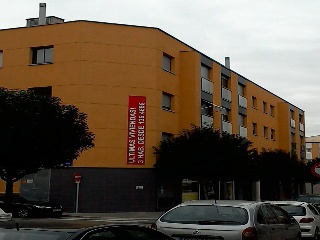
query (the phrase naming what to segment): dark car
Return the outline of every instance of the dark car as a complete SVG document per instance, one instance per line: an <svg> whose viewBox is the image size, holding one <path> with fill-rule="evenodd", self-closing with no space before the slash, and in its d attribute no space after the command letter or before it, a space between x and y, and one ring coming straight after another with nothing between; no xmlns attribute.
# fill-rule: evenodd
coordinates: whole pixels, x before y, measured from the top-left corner
<svg viewBox="0 0 320 240"><path fill-rule="evenodd" d="M320 195L314 194L304 194L300 195L293 200L297 201L311 203L320 211Z"/></svg>
<svg viewBox="0 0 320 240"><path fill-rule="evenodd" d="M175 240L168 236L149 227L137 225L129 225L123 224L121 225L113 225L97 226L79 229L26 229L22 228L10 229L5 229L7 228L0 229L0 240L34 240L38 239L45 240L78 240L82 239L99 240Z"/></svg>
<svg viewBox="0 0 320 240"><path fill-rule="evenodd" d="M36 199L26 198L25 198L18 196L13 196L12 207L12 216L15 217L50 217L59 217L63 214L63 209L61 205L59 204L47 202L40 201ZM10 212L8 205L5 202L5 198L4 196L0 196L0 208L1 208L6 212Z"/></svg>

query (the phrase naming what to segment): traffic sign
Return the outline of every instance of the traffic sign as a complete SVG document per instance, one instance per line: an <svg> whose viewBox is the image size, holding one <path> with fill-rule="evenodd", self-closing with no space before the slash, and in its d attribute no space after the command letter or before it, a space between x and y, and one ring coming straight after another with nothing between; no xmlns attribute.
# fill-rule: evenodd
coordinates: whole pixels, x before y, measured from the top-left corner
<svg viewBox="0 0 320 240"><path fill-rule="evenodd" d="M310 171L311 171L311 172L315 177L320 178L320 164L319 162L314 164L313 164Z"/></svg>
<svg viewBox="0 0 320 240"><path fill-rule="evenodd" d="M79 184L81 181L81 174L79 173L75 173L73 176L75 183Z"/></svg>

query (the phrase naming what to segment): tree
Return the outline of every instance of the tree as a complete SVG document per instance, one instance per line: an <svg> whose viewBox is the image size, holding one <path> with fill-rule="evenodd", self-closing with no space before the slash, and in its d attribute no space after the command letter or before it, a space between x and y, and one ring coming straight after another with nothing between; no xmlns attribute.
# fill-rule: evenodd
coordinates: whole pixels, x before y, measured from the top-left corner
<svg viewBox="0 0 320 240"><path fill-rule="evenodd" d="M6 182L6 198L10 203L13 191L13 183L19 180L23 177L29 174L35 173L42 169L46 169L55 168L72 161L78 158L81 152L94 147L94 134L89 131L87 124L87 115L79 111L77 107L70 105L62 105L60 99L56 97L51 97L36 95L32 90L11 90L4 88L0 88L0 178Z"/></svg>
<svg viewBox="0 0 320 240"><path fill-rule="evenodd" d="M157 156L157 160L155 164L158 179L163 182L172 182L177 186L175 190L177 194L175 200L178 202L181 195L177 188L179 183L181 188L181 180L187 178L201 182L205 182L211 180L231 180L248 178L252 177L249 173L252 155L255 151L248 148L253 144L246 139L238 136L220 132L211 128L201 128L191 124L191 129L182 131L178 136L170 138L161 142L159 148L153 147Z"/></svg>
<svg viewBox="0 0 320 240"><path fill-rule="evenodd" d="M259 172L260 178L264 187L264 192L262 192L262 197L265 199L277 199L281 196L278 195L280 191L280 183L284 186L285 192L287 198L291 198L290 194L292 194L290 185L294 182L298 183L305 180L305 175L306 167L304 163L298 160L297 155L290 155L290 153L283 150L275 149L277 150L266 150L262 151L259 155L259 162L257 172Z"/></svg>

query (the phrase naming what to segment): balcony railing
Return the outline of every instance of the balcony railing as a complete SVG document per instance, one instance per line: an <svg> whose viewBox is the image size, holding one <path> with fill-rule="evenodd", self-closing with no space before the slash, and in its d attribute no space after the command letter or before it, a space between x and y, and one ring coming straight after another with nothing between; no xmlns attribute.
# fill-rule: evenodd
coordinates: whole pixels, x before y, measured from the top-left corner
<svg viewBox="0 0 320 240"><path fill-rule="evenodd" d="M247 138L247 128L243 126L239 126L239 136L246 138Z"/></svg>
<svg viewBox="0 0 320 240"><path fill-rule="evenodd" d="M212 117L205 115L202 114L201 117L201 126L204 127L212 127L213 125L213 117Z"/></svg>
<svg viewBox="0 0 320 240"><path fill-rule="evenodd" d="M227 101L230 102L231 102L231 91L225 88L222 88L222 99Z"/></svg>
<svg viewBox="0 0 320 240"><path fill-rule="evenodd" d="M232 124L230 122L222 121L222 131L224 132L228 132L226 133L232 134Z"/></svg>
<svg viewBox="0 0 320 240"><path fill-rule="evenodd" d="M303 123L299 123L299 130L303 132L304 132L304 124Z"/></svg>
<svg viewBox="0 0 320 240"><path fill-rule="evenodd" d="M202 77L201 80L201 90L207 93L212 94L213 94L213 83L207 79Z"/></svg>
<svg viewBox="0 0 320 240"><path fill-rule="evenodd" d="M310 152L306 152L306 159L309 160L314 159L312 157L312 153Z"/></svg>
<svg viewBox="0 0 320 240"><path fill-rule="evenodd" d="M238 95L239 102L239 106L245 108L247 108L247 99L244 97L240 95Z"/></svg>

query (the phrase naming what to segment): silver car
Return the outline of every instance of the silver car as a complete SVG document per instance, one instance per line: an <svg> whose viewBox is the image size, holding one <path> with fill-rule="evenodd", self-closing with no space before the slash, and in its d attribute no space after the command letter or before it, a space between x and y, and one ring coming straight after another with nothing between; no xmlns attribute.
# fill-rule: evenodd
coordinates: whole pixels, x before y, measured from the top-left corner
<svg viewBox="0 0 320 240"><path fill-rule="evenodd" d="M273 201L275 202L270 202L277 205L284 209L296 219L300 226L302 238L308 238L319 239L320 219L320 215L316 207L312 204L304 202L292 201Z"/></svg>
<svg viewBox="0 0 320 240"><path fill-rule="evenodd" d="M231 200L193 200L177 205L159 217L151 227L168 235L178 240L211 240L215 239L224 240L295 240L302 238L299 225L295 219L283 209L270 203L260 202L255 202Z"/></svg>

